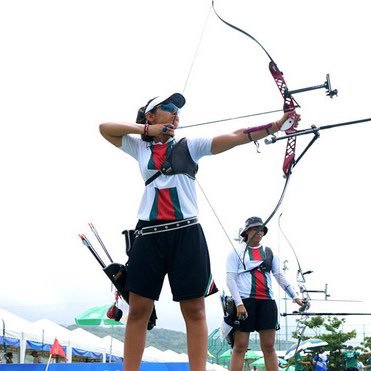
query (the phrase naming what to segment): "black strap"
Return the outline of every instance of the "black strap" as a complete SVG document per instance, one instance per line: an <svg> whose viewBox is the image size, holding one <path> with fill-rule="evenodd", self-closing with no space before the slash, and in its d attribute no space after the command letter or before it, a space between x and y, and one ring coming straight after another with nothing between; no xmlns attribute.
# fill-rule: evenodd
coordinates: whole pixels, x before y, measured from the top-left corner
<svg viewBox="0 0 371 371"><path fill-rule="evenodd" d="M145 186L149 185L152 182L162 174L161 171L159 171L157 172L145 181Z"/></svg>
<svg viewBox="0 0 371 371"><path fill-rule="evenodd" d="M265 258L262 262L262 263L251 269L243 271L246 272L251 272L258 269L262 269L261 270L270 272L272 269L273 253L270 247L266 246L265 249Z"/></svg>

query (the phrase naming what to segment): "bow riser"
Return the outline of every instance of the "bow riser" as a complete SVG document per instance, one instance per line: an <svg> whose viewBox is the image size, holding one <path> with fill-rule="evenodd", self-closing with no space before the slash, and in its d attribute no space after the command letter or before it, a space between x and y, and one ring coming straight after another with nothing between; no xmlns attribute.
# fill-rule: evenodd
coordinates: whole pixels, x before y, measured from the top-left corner
<svg viewBox="0 0 371 371"><path fill-rule="evenodd" d="M283 108L284 112L295 112L295 104L291 96L292 95L287 95L288 88L282 73L274 62L271 61L269 64L269 69L274 80L279 90L284 101ZM286 147L283 165L283 170L285 177L289 174L290 170L295 159L296 137L293 137L288 139ZM296 132L295 128L291 128L286 130L286 134L290 134Z"/></svg>

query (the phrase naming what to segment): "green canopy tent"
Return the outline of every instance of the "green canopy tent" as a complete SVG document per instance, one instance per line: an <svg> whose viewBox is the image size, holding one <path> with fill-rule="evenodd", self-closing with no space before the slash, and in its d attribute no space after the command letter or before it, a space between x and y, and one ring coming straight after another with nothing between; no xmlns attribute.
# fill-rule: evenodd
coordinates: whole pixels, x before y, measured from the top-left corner
<svg viewBox="0 0 371 371"><path fill-rule="evenodd" d="M265 367L264 357L261 357L250 364L250 367L256 366L257 367ZM280 358L278 358L279 366L283 366L287 365L287 361L284 360Z"/></svg>
<svg viewBox="0 0 371 371"><path fill-rule="evenodd" d="M245 354L244 360L258 359L261 358L261 354L258 354L257 352L250 350L248 350ZM220 354L219 359L229 360L231 357L232 353L232 349L229 349L221 355Z"/></svg>
<svg viewBox="0 0 371 371"><path fill-rule="evenodd" d="M116 321L107 317L107 310L113 305L106 305L100 306L93 307L87 310L79 316L75 318L75 324L82 326L99 326L103 325L108 326L122 326L125 324L120 321Z"/></svg>
<svg viewBox="0 0 371 371"><path fill-rule="evenodd" d="M111 326L112 330L114 326L124 326L124 322L114 320L107 317L107 312L112 305L97 306L90 308L77 317L75 319L75 323L80 326ZM111 362L112 354L112 335L111 333L110 353L109 362Z"/></svg>

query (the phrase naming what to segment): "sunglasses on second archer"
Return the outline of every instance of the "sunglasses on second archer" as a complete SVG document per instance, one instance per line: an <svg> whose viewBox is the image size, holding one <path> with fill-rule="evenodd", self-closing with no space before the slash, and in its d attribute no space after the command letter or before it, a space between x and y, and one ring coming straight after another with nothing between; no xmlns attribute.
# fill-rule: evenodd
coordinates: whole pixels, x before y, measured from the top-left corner
<svg viewBox="0 0 371 371"><path fill-rule="evenodd" d="M157 108L159 108L163 111L169 112L172 113L175 111L176 112L179 114L180 109L174 104L170 102L166 102L168 103L163 103L157 106Z"/></svg>

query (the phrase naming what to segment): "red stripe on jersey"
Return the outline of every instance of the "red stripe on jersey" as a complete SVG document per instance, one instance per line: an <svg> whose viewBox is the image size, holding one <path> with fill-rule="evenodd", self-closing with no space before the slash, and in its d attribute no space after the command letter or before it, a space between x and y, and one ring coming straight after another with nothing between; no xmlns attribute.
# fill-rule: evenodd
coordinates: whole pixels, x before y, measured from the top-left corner
<svg viewBox="0 0 371 371"><path fill-rule="evenodd" d="M171 198L170 195L169 189L160 189L162 190L158 190L158 214L157 219L160 220L175 220L175 212L173 203Z"/></svg>
<svg viewBox="0 0 371 371"><path fill-rule="evenodd" d="M152 153L152 159L155 166L155 169L161 169L162 166L166 158L166 153L168 146L167 144L162 144L164 145L157 145L153 146Z"/></svg>
<svg viewBox="0 0 371 371"><path fill-rule="evenodd" d="M255 269L252 273L254 275L255 279L256 287L255 298L260 299L269 299L269 297L267 294L268 290L266 282L265 274L263 271ZM253 260L264 260L264 259L261 253L261 249L259 248L255 248L257 249L251 249Z"/></svg>

